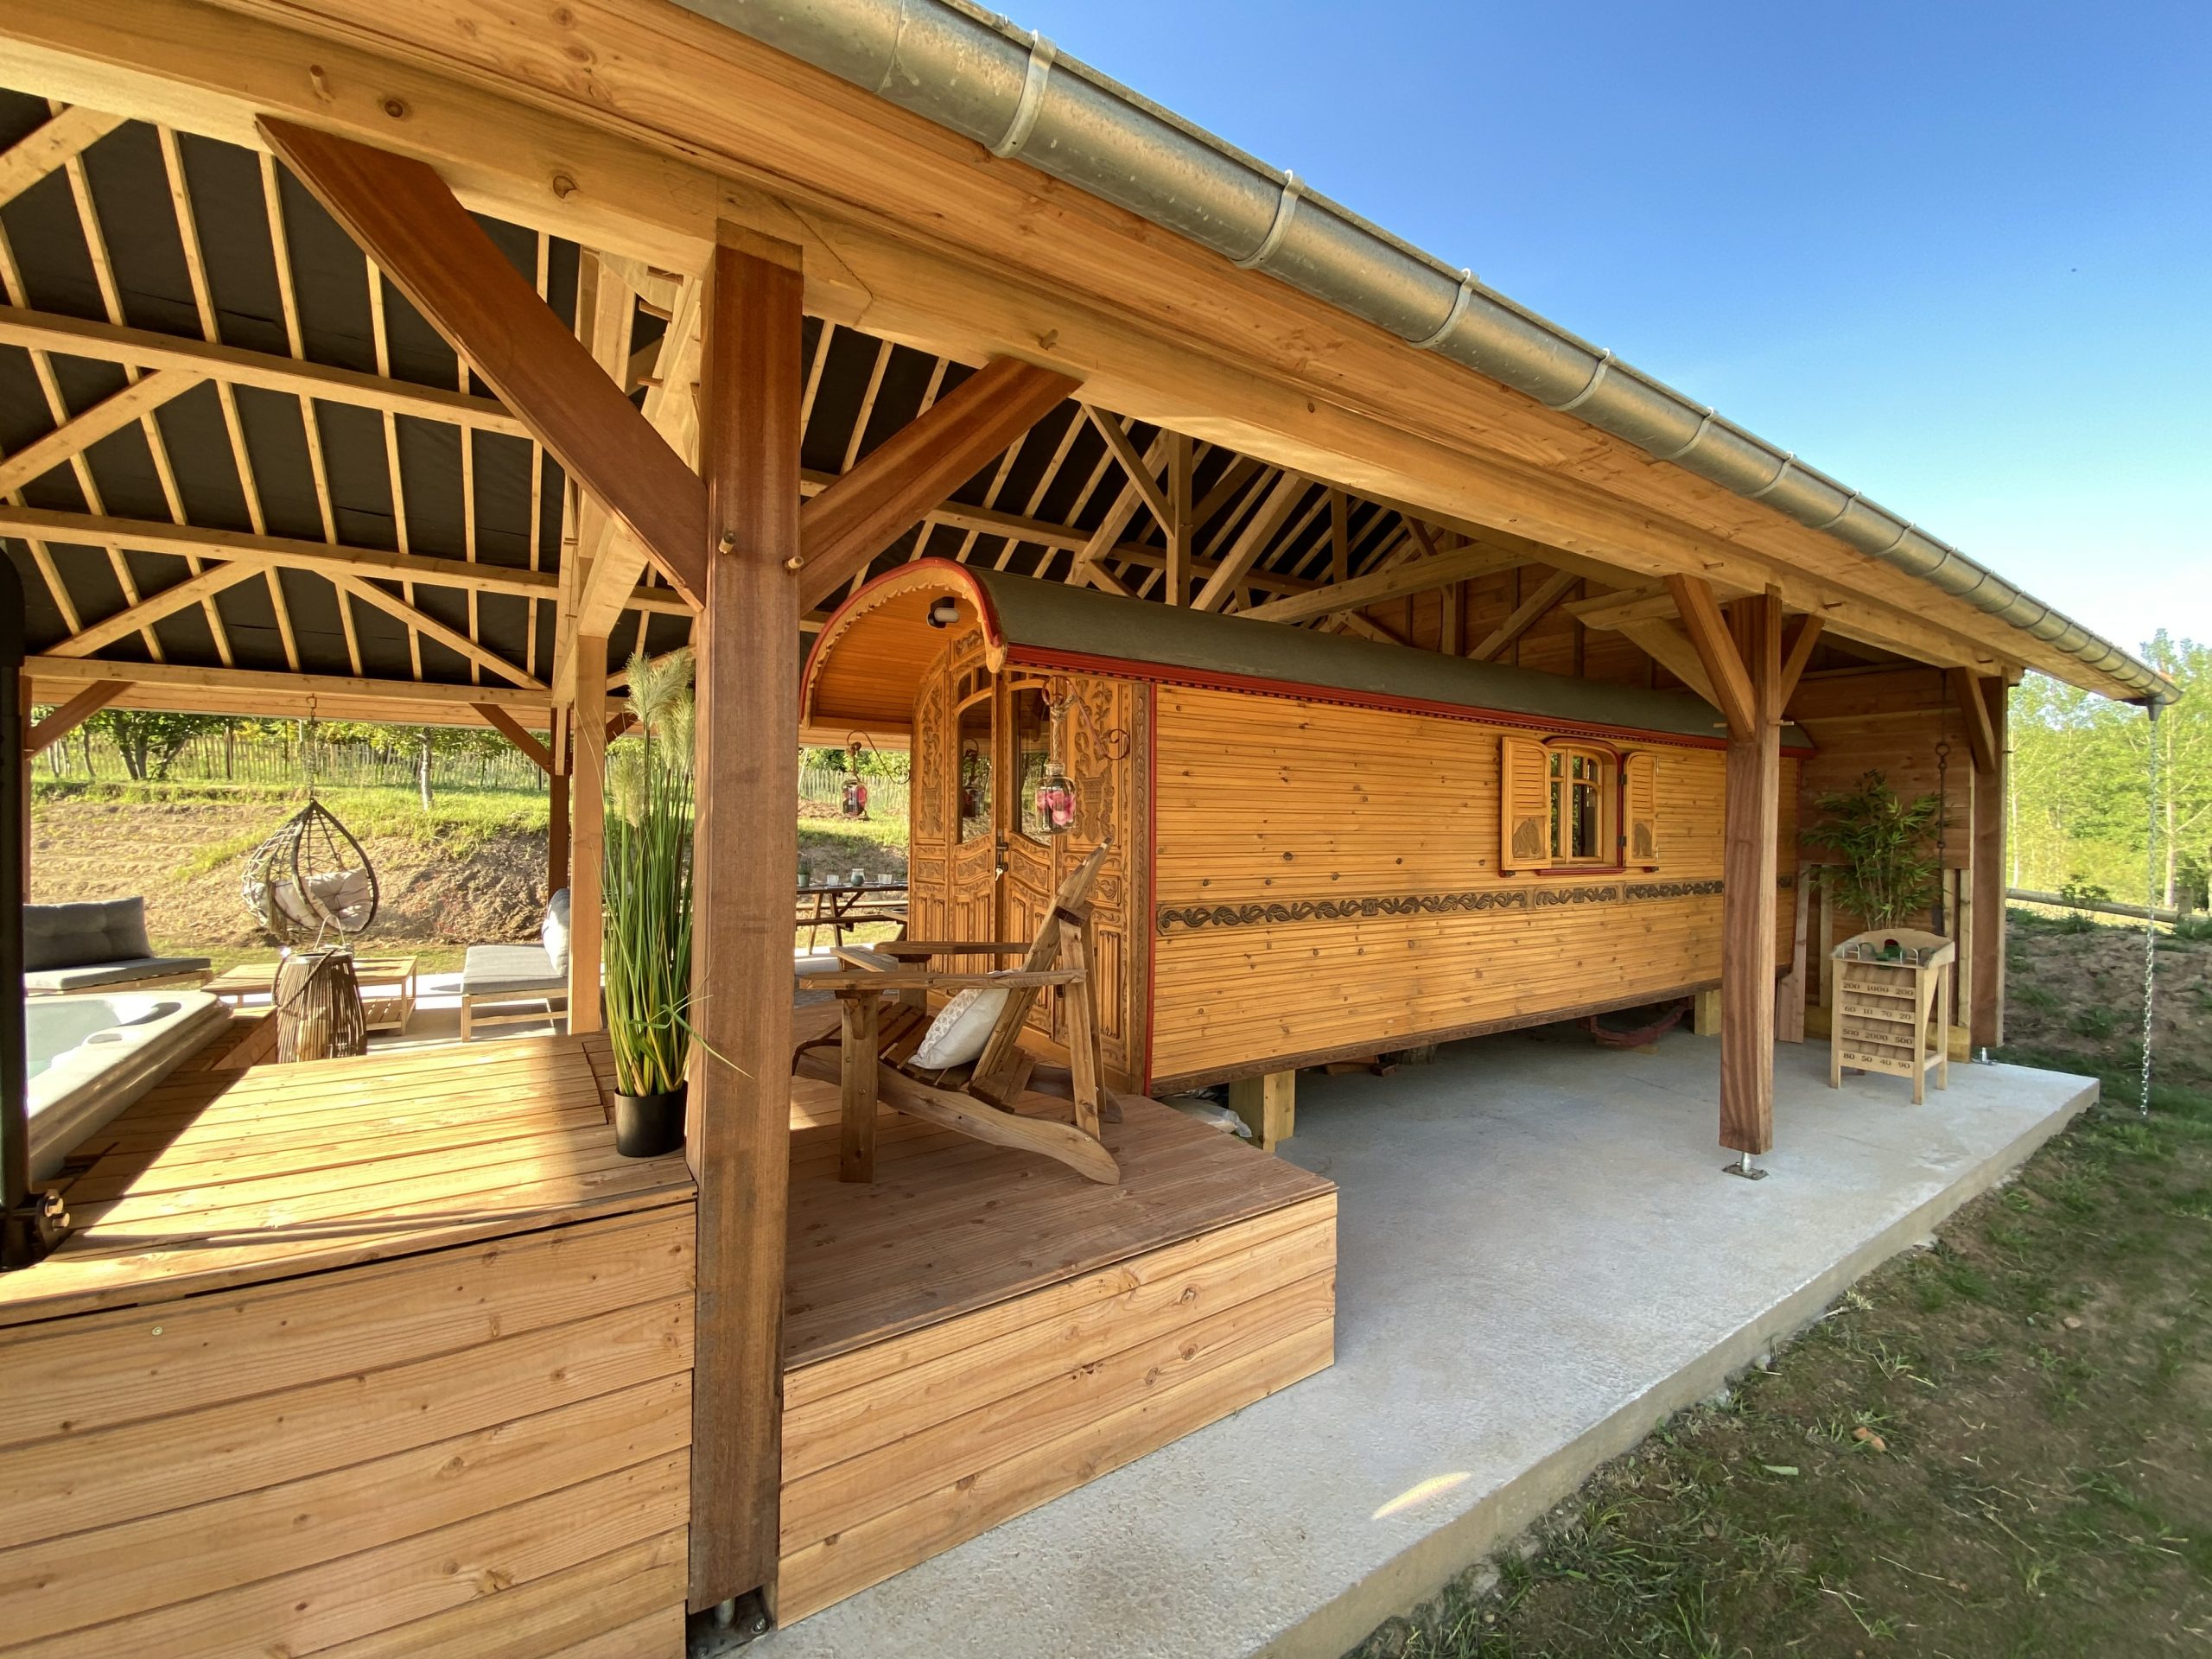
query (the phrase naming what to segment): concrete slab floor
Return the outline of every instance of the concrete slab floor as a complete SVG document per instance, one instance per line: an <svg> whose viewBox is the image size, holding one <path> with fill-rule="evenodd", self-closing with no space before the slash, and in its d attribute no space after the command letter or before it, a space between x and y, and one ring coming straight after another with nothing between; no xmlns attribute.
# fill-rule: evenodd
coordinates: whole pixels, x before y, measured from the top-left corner
<svg viewBox="0 0 2212 1659"><path fill-rule="evenodd" d="M1333 1656L1507 1539L1672 1412L1707 1395L1882 1260L1921 1241L1958 1205L1999 1180L2095 1096L2091 1080L2013 1067L1953 1064L1948 1090L1913 1108L1903 1079L1859 1077L1830 1091L1823 1044L1777 1048L1777 1141L1764 1181L1727 1177L1716 1141L1719 1041L1677 1033L1647 1051L1608 1052L1559 1028L1455 1045L1390 1077L1300 1075L1292 1160L1334 1179L1341 1192L1335 1367L756 1644L762 1659L941 1654L971 1659L1239 1659L1247 1655Z"/></svg>

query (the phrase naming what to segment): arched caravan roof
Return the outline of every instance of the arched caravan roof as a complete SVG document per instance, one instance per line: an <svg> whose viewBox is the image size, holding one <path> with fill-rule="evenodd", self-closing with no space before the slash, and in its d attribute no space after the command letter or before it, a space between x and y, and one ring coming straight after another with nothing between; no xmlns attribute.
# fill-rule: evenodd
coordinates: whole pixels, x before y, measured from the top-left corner
<svg viewBox="0 0 2212 1659"><path fill-rule="evenodd" d="M980 622L993 671L1012 666L1262 692L1560 731L1584 732L1695 747L1725 747L1719 712L1694 694L1620 686L1122 597L931 557L906 565L867 584L826 621L808 658L802 683L802 723L815 732L859 730L874 738L904 737L919 679L948 637L927 620L931 607L949 594L961 606L960 623ZM1810 741L1793 724L1783 732L1784 750L1811 754Z"/></svg>

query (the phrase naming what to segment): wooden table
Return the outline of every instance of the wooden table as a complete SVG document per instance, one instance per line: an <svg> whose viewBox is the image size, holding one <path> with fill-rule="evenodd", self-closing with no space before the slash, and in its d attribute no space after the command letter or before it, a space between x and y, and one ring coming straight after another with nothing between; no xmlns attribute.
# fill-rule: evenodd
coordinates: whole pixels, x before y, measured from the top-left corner
<svg viewBox="0 0 2212 1659"><path fill-rule="evenodd" d="M800 906L794 926L808 929L807 950L813 951L820 928L830 928L836 945L844 944L846 930L867 921L897 919L887 915L865 913L863 905L872 896L880 900L892 894L904 895L908 889L906 880L887 879L858 884L801 885L795 889ZM805 901L813 899L810 911Z"/></svg>
<svg viewBox="0 0 2212 1659"><path fill-rule="evenodd" d="M418 992L417 959L415 956L355 957L354 968L362 992L368 1031L389 1030L404 1033L416 1002ZM254 996L273 999L278 963L240 963L209 982L201 988L238 1007Z"/></svg>

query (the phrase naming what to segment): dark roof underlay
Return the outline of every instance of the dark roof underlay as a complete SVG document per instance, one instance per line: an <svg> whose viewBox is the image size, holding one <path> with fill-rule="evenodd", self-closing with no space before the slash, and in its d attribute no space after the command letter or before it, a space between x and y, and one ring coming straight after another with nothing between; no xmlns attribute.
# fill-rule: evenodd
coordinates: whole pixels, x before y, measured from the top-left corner
<svg viewBox="0 0 2212 1659"><path fill-rule="evenodd" d="M9 305L237 347L488 397L448 345L285 169L231 144L128 121L0 207L0 277ZM563 470L530 439L285 392L205 381L21 486L22 505L48 509L558 573L569 531ZM221 588L96 650L94 659L411 681L467 690L516 682L316 573L289 568ZM1126 485L1100 433L1072 401L1052 412L873 562L867 576L932 555L1018 576L1061 577ZM810 318L803 460L811 488L842 473L967 376L968 367ZM26 588L28 646L36 654L188 577L194 567L174 553L10 536L3 538ZM378 590L460 633L533 683L550 678L554 646L554 600L379 579ZM12 454L125 385L120 365L60 352L0 345L0 454ZM1273 471L1223 448L1198 447L1193 500L1212 506L1196 538L1201 561L1227 550L1269 491ZM1294 591L1329 575L1332 542L1326 488L1313 483L1247 578L1258 593ZM574 319L581 255L576 245L480 216L480 223L563 318ZM1350 571L1372 569L1408 532L1391 506L1350 498ZM633 608L609 632L609 671L639 649L657 654L686 640L687 616ZM1163 533L1140 512L1112 568L1140 597L1160 597ZM49 118L46 101L0 90L0 149ZM665 330L654 308L632 312L632 353ZM1141 451L1158 434L1141 423L1129 434Z"/></svg>

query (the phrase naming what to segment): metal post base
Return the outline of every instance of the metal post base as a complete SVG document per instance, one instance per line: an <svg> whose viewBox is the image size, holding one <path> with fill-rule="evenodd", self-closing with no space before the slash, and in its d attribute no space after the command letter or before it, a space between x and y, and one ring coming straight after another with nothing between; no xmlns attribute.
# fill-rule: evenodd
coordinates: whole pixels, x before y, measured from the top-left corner
<svg viewBox="0 0 2212 1659"><path fill-rule="evenodd" d="M712 1659L747 1645L768 1631L772 1624L760 1592L752 1592L691 1616L687 1625L686 1659Z"/></svg>
<svg viewBox="0 0 2212 1659"><path fill-rule="evenodd" d="M56 1248L71 1230L71 1221L60 1192L46 1191L30 1193L0 1219L0 1268L16 1269L36 1265Z"/></svg>
<svg viewBox="0 0 2212 1659"><path fill-rule="evenodd" d="M1721 1166L1722 1172L1750 1180L1764 1179L1770 1172L1757 1166L1752 1162L1752 1154L1742 1153L1737 1161Z"/></svg>

